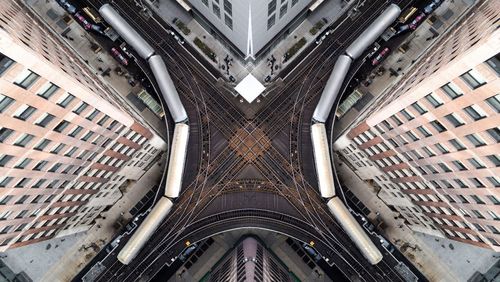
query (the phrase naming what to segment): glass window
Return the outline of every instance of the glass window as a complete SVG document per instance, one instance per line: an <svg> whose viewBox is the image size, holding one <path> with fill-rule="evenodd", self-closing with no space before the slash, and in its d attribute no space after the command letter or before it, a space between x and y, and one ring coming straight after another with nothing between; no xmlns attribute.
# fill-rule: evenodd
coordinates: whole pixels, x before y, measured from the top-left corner
<svg viewBox="0 0 500 282"><path fill-rule="evenodd" d="M14 82L14 84L22 88L27 89L31 86L37 81L40 76L37 74L28 69L22 72Z"/></svg>
<svg viewBox="0 0 500 282"><path fill-rule="evenodd" d="M61 143L57 145L50 151L50 153L57 154L65 147L65 144Z"/></svg>
<svg viewBox="0 0 500 282"><path fill-rule="evenodd" d="M467 148L457 139L452 139L448 141L451 143L449 144L451 144L455 147L457 151L465 150Z"/></svg>
<svg viewBox="0 0 500 282"><path fill-rule="evenodd" d="M4 167L13 157L12 155L2 154L0 156L0 167Z"/></svg>
<svg viewBox="0 0 500 282"><path fill-rule="evenodd" d="M105 115L96 123L101 126L109 119L109 116L108 115Z"/></svg>
<svg viewBox="0 0 500 282"><path fill-rule="evenodd" d="M500 200L499 202L498 200L495 196L491 195L488 195L486 196L493 204L498 205L500 204Z"/></svg>
<svg viewBox="0 0 500 282"><path fill-rule="evenodd" d="M225 23L228 28L232 30L233 29L233 25L232 18L227 15L225 15L224 20L225 18Z"/></svg>
<svg viewBox="0 0 500 282"><path fill-rule="evenodd" d="M73 147L65 153L65 156L70 157L78 150L78 147Z"/></svg>
<svg viewBox="0 0 500 282"><path fill-rule="evenodd" d="M435 154L430 148L426 147L422 147L422 150L430 157L436 156L435 155Z"/></svg>
<svg viewBox="0 0 500 282"><path fill-rule="evenodd" d="M298 3L299 0L292 0L291 3L292 8L294 5Z"/></svg>
<svg viewBox="0 0 500 282"><path fill-rule="evenodd" d="M403 109L399 112L409 121L415 118L414 117L414 116L405 109Z"/></svg>
<svg viewBox="0 0 500 282"><path fill-rule="evenodd" d="M500 181L495 177L489 176L491 177L486 177L488 180L493 186L494 187L500 187Z"/></svg>
<svg viewBox="0 0 500 282"><path fill-rule="evenodd" d="M0 94L0 113L3 113L15 100L7 96Z"/></svg>
<svg viewBox="0 0 500 282"><path fill-rule="evenodd" d="M496 155L488 155L487 157L490 161L491 162L497 167L499 167L500 165L500 158Z"/></svg>
<svg viewBox="0 0 500 282"><path fill-rule="evenodd" d="M76 126L68 135L72 137L74 137L80 133L83 129L84 128L80 126Z"/></svg>
<svg viewBox="0 0 500 282"><path fill-rule="evenodd" d="M498 113L500 113L500 94L497 94L497 95L490 97L485 100L490 106L491 107Z"/></svg>
<svg viewBox="0 0 500 282"><path fill-rule="evenodd" d="M463 95L462 91L455 85L453 83L449 83L445 85L440 88L452 99L455 99Z"/></svg>
<svg viewBox="0 0 500 282"><path fill-rule="evenodd" d="M232 15L232 3L228 0L224 0L224 9L227 14Z"/></svg>
<svg viewBox="0 0 500 282"><path fill-rule="evenodd" d="M287 6L288 2L285 2L280 8L280 13L279 18L281 19L287 12Z"/></svg>
<svg viewBox="0 0 500 282"><path fill-rule="evenodd" d="M62 164L61 163L57 163L53 165L48 171L49 172L55 172L60 168Z"/></svg>
<svg viewBox="0 0 500 282"><path fill-rule="evenodd" d="M453 161L452 162L458 170L463 171L468 170L463 163L457 160Z"/></svg>
<svg viewBox="0 0 500 282"><path fill-rule="evenodd" d="M31 180L31 178L22 178L15 186L15 188L22 188L26 186L28 182L29 183Z"/></svg>
<svg viewBox="0 0 500 282"><path fill-rule="evenodd" d="M483 183L477 178L469 178L469 182L470 180L472 184L473 183L477 188L481 188L485 187Z"/></svg>
<svg viewBox="0 0 500 282"><path fill-rule="evenodd" d="M443 172L447 173L445 172L452 172L451 170L446 164L442 163L438 163L438 164L443 171Z"/></svg>
<svg viewBox="0 0 500 282"><path fill-rule="evenodd" d="M392 115L391 118L397 126L399 126L403 124L403 123L396 115Z"/></svg>
<svg viewBox="0 0 500 282"><path fill-rule="evenodd" d="M435 108L439 107L439 106L443 105L443 101L440 100L438 96L433 94L434 93L431 93L425 96L425 97L428 102Z"/></svg>
<svg viewBox="0 0 500 282"><path fill-rule="evenodd" d="M47 145L51 143L51 140L47 139L42 139L34 148L34 150L37 150L42 151L46 146L47 148Z"/></svg>
<svg viewBox="0 0 500 282"><path fill-rule="evenodd" d="M14 131L11 129L5 127L1 127L3 128L0 128L0 143L6 142L5 141Z"/></svg>
<svg viewBox="0 0 500 282"><path fill-rule="evenodd" d="M91 121L100 113L100 111L96 109L85 118Z"/></svg>
<svg viewBox="0 0 500 282"><path fill-rule="evenodd" d="M45 99L49 99L59 88L58 86L52 83L49 83L43 87L38 94L41 97Z"/></svg>
<svg viewBox="0 0 500 282"><path fill-rule="evenodd" d="M76 97L69 93L63 98L65 99L63 99L57 103L60 106L64 108L66 108L75 98Z"/></svg>
<svg viewBox="0 0 500 282"><path fill-rule="evenodd" d="M15 61L14 61L8 57L1 53L0 54L0 76L12 65L13 65Z"/></svg>
<svg viewBox="0 0 500 282"><path fill-rule="evenodd" d="M86 141L88 141L94 133L95 132L90 131L86 133L81 139L81 140Z"/></svg>
<svg viewBox="0 0 500 282"><path fill-rule="evenodd" d="M486 117L486 115L482 109L478 106L476 105L472 105L463 109L470 117L476 121Z"/></svg>
<svg viewBox="0 0 500 282"><path fill-rule="evenodd" d="M74 113L79 115L80 114L88 107L88 104L84 102L81 102L73 111Z"/></svg>
<svg viewBox="0 0 500 282"><path fill-rule="evenodd" d="M392 130L393 128L391 124L386 120L383 120L382 123L388 130Z"/></svg>
<svg viewBox="0 0 500 282"><path fill-rule="evenodd" d="M26 133L22 135L15 141L14 146L25 147L34 137L34 135L28 134Z"/></svg>
<svg viewBox="0 0 500 282"><path fill-rule="evenodd" d="M484 164L483 164L478 160L474 158L470 158L469 160L468 158L469 163L470 163L477 169L481 169L485 168Z"/></svg>
<svg viewBox="0 0 500 282"><path fill-rule="evenodd" d="M5 187L15 178L8 176L6 177L2 177L4 178L0 180L0 187Z"/></svg>
<svg viewBox="0 0 500 282"><path fill-rule="evenodd" d="M491 128L487 130L488 134L498 143L500 142L500 129L497 127L493 128Z"/></svg>
<svg viewBox="0 0 500 282"><path fill-rule="evenodd" d="M40 188L46 181L46 179L41 179L39 180L34 184L30 187L33 188Z"/></svg>
<svg viewBox="0 0 500 282"><path fill-rule="evenodd" d="M273 15L268 18L267 27L268 31L275 23L276 17L274 13Z"/></svg>
<svg viewBox="0 0 500 282"><path fill-rule="evenodd" d="M60 133L70 124L68 121L64 120L60 122L53 130Z"/></svg>
<svg viewBox="0 0 500 282"><path fill-rule="evenodd" d="M497 73L495 74L500 75L500 53L499 53L492 57L488 60L485 62ZM0 63L0 67L1 69L1 65ZM1 71L0 74L1 76Z"/></svg>
<svg viewBox="0 0 500 282"><path fill-rule="evenodd" d="M443 145L439 143L436 143L435 146L442 154L446 154L449 153L449 150Z"/></svg>
<svg viewBox="0 0 500 282"><path fill-rule="evenodd" d="M475 89L485 84L486 84L486 82L482 77L476 70L472 69L467 72L461 75L460 77L470 88Z"/></svg>
<svg viewBox="0 0 500 282"><path fill-rule="evenodd" d="M32 169L36 171L41 171L48 163L48 161L43 160L41 161L35 165L36 166Z"/></svg>
<svg viewBox="0 0 500 282"><path fill-rule="evenodd" d="M219 18L221 17L220 12L220 6L219 8L218 3L214 2L212 2L213 13Z"/></svg>
<svg viewBox="0 0 500 282"><path fill-rule="evenodd" d="M14 117L24 121L28 119L37 109L31 106L24 104L17 110L14 116Z"/></svg>
<svg viewBox="0 0 500 282"><path fill-rule="evenodd" d="M35 124L38 126L45 127L55 118L55 116L48 113L44 113Z"/></svg>
<svg viewBox="0 0 500 282"><path fill-rule="evenodd" d="M465 124L458 115L454 114L456 113L452 113L445 116L445 118L455 127L459 127Z"/></svg>
<svg viewBox="0 0 500 282"><path fill-rule="evenodd" d="M208 7L209 6L208 1L209 0L201 0L203 4L204 4Z"/></svg>
<svg viewBox="0 0 500 282"><path fill-rule="evenodd" d="M469 187L466 183L459 179L454 179L454 180L460 188L467 188Z"/></svg>
<svg viewBox="0 0 500 282"><path fill-rule="evenodd" d="M268 16L272 14L276 9L276 5L277 1L275 0L271 0L268 4Z"/></svg>
<svg viewBox="0 0 500 282"><path fill-rule="evenodd" d="M26 168L26 167L30 162L31 164L32 159L30 158L25 158L14 167L18 169L22 169Z"/></svg>
<svg viewBox="0 0 500 282"><path fill-rule="evenodd" d="M411 131L409 131L405 133L413 140L414 141L416 141L420 139Z"/></svg>
<svg viewBox="0 0 500 282"><path fill-rule="evenodd" d="M446 131L447 129L437 120L433 120L435 121L431 121L430 123L437 131L441 133L442 132Z"/></svg>
<svg viewBox="0 0 500 282"><path fill-rule="evenodd" d="M423 126L422 125L418 127L417 126L417 130L421 132L419 133L423 133L421 134L426 137L432 136L432 133Z"/></svg>
<svg viewBox="0 0 500 282"><path fill-rule="evenodd" d="M465 136L475 147L478 147L486 145L486 144L478 135L473 133Z"/></svg>
<svg viewBox="0 0 500 282"><path fill-rule="evenodd" d="M417 102L416 102L412 104L412 106L419 114L423 114L427 113L427 109L426 109Z"/></svg>

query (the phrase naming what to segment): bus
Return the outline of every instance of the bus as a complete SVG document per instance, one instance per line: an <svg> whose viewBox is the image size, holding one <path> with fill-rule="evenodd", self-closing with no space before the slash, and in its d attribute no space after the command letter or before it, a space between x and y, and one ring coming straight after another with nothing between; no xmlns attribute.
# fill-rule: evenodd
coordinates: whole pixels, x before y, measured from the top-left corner
<svg viewBox="0 0 500 282"><path fill-rule="evenodd" d="M402 13L398 19L398 20L400 23L404 23L408 21L418 10L418 9L414 7L410 7L412 8L409 8Z"/></svg>
<svg viewBox="0 0 500 282"><path fill-rule="evenodd" d="M100 17L99 13L98 13L93 9L89 7L84 7L86 8L83 8L84 13L93 21L97 24L102 22L102 18Z"/></svg>

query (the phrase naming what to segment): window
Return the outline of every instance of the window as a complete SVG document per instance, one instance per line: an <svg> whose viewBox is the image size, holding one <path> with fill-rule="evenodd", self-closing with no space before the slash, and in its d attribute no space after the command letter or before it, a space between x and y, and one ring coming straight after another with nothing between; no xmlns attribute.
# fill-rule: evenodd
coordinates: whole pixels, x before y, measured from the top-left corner
<svg viewBox="0 0 500 282"><path fill-rule="evenodd" d="M46 127L55 117L55 116L48 113L45 113L45 114L41 116L39 120L35 123L37 126Z"/></svg>
<svg viewBox="0 0 500 282"><path fill-rule="evenodd" d="M78 126L76 127L68 134L70 137L74 137L80 133L83 129L83 128L84 127Z"/></svg>
<svg viewBox="0 0 500 282"><path fill-rule="evenodd" d="M32 169L36 171L41 171L48 163L49 162L44 160L42 161L41 161L35 165L36 166Z"/></svg>
<svg viewBox="0 0 500 282"><path fill-rule="evenodd" d="M3 128L0 128L0 143L3 143L14 131L11 129L5 127L1 127Z"/></svg>
<svg viewBox="0 0 500 282"><path fill-rule="evenodd" d="M417 102L416 102L412 104L412 106L419 114L423 114L427 113L427 110L423 107Z"/></svg>
<svg viewBox="0 0 500 282"><path fill-rule="evenodd" d="M470 180L472 184L473 183L477 188L483 188L485 187L483 183L477 178L473 177L475 178L469 178L469 182Z"/></svg>
<svg viewBox="0 0 500 282"><path fill-rule="evenodd" d="M497 167L499 167L500 165L500 158L496 155L488 155L487 158Z"/></svg>
<svg viewBox="0 0 500 282"><path fill-rule="evenodd" d="M13 197L14 196L8 195L4 196L3 196L0 201L0 204L3 205L7 204Z"/></svg>
<svg viewBox="0 0 500 282"><path fill-rule="evenodd" d="M299 0L292 0L291 4L292 8L295 4L297 4Z"/></svg>
<svg viewBox="0 0 500 282"><path fill-rule="evenodd" d="M481 169L485 168L484 164L481 163L481 162L474 158L470 158L469 160L468 158L469 163L470 163L477 169Z"/></svg>
<svg viewBox="0 0 500 282"><path fill-rule="evenodd" d="M392 115L391 118L395 123L398 127L399 126L403 124L403 123L396 115Z"/></svg>
<svg viewBox="0 0 500 282"><path fill-rule="evenodd" d="M40 188L46 181L46 179L41 179L39 180L34 184L30 187L33 188Z"/></svg>
<svg viewBox="0 0 500 282"><path fill-rule="evenodd" d="M44 86L38 94L38 96L39 96L45 99L49 99L59 88L58 86L52 83L48 83L48 84Z"/></svg>
<svg viewBox="0 0 500 282"><path fill-rule="evenodd" d="M482 109L478 106L476 105L472 105L463 109L470 117L476 121L486 117L486 115Z"/></svg>
<svg viewBox="0 0 500 282"><path fill-rule="evenodd" d="M391 124L386 120L383 120L382 123L388 130L392 130L393 128Z"/></svg>
<svg viewBox="0 0 500 282"><path fill-rule="evenodd" d="M1 53L0 54L0 76L12 65L13 65L15 61L14 61L8 57Z"/></svg>
<svg viewBox="0 0 500 282"><path fill-rule="evenodd" d="M58 154L65 146L65 144L61 143L60 143L51 150L50 153L54 154Z"/></svg>
<svg viewBox="0 0 500 282"><path fill-rule="evenodd" d="M15 186L15 188L23 188L25 187L27 183L31 181L31 178L22 178Z"/></svg>
<svg viewBox="0 0 500 282"><path fill-rule="evenodd" d="M488 60L485 62L496 72L497 76L500 76L500 53L492 57ZM1 63L0 65L0 76L1 74Z"/></svg>
<svg viewBox="0 0 500 282"><path fill-rule="evenodd" d="M209 6L208 1L209 0L201 0L203 4L204 4L208 7Z"/></svg>
<svg viewBox="0 0 500 282"><path fill-rule="evenodd" d="M19 169L23 169L27 167L26 166L33 160L29 158L26 158L24 159L15 166L15 168Z"/></svg>
<svg viewBox="0 0 500 282"><path fill-rule="evenodd" d="M34 138L34 135L29 134L25 133L17 139L14 143L15 146L24 147Z"/></svg>
<svg viewBox="0 0 500 282"><path fill-rule="evenodd" d="M495 177L493 177L489 176L491 177L486 177L488 180L493 186L494 187L500 187L500 181Z"/></svg>
<svg viewBox="0 0 500 282"><path fill-rule="evenodd" d="M109 124L110 125L106 128L109 130L112 130L118 123L118 121L114 120Z"/></svg>
<svg viewBox="0 0 500 282"><path fill-rule="evenodd" d="M460 199L462 203L468 203L470 202L466 199L468 198L466 198L462 195L457 195Z"/></svg>
<svg viewBox="0 0 500 282"><path fill-rule="evenodd" d="M232 15L232 3L228 0L224 0L224 9L227 14Z"/></svg>
<svg viewBox="0 0 500 282"><path fill-rule="evenodd" d="M443 101L440 100L440 98L432 93L429 94L425 96L425 97L428 102L432 105L433 105L434 108L438 108L439 106L443 105Z"/></svg>
<svg viewBox="0 0 500 282"><path fill-rule="evenodd" d="M454 113L452 113L445 116L445 118L455 127L459 127L465 124L460 118L459 116Z"/></svg>
<svg viewBox="0 0 500 282"><path fill-rule="evenodd" d="M8 176L7 176L0 180L0 187L5 187L15 178Z"/></svg>
<svg viewBox="0 0 500 282"><path fill-rule="evenodd" d="M454 180L460 188L467 188L469 187L466 183L459 179L454 179Z"/></svg>
<svg viewBox="0 0 500 282"><path fill-rule="evenodd" d="M29 195L24 195L20 197L15 203L16 204L23 204L29 197ZM15 230L17 231L21 230L28 224L22 224Z"/></svg>
<svg viewBox="0 0 500 282"><path fill-rule="evenodd" d="M458 170L463 171L464 171L468 170L463 163L457 160L453 161L452 162Z"/></svg>
<svg viewBox="0 0 500 282"><path fill-rule="evenodd" d="M399 112L409 121L415 118L414 117L414 116L406 110L404 109Z"/></svg>
<svg viewBox="0 0 500 282"><path fill-rule="evenodd" d="M280 13L279 17L280 19L286 14L287 10L287 6L288 2L285 2L280 8Z"/></svg>
<svg viewBox="0 0 500 282"><path fill-rule="evenodd" d="M477 204L485 204L484 200L483 202L482 200L479 196L475 195L470 195L472 199L473 198Z"/></svg>
<svg viewBox="0 0 500 282"><path fill-rule="evenodd" d="M49 172L55 172L60 168L62 164L61 163L57 163L53 165L48 171Z"/></svg>
<svg viewBox="0 0 500 282"><path fill-rule="evenodd" d="M441 133L442 132L446 131L447 129L437 120L433 120L435 121L431 121L430 123L437 131Z"/></svg>
<svg viewBox="0 0 500 282"><path fill-rule="evenodd" d="M435 146L442 154L446 154L449 153L449 150L443 145L439 143L436 143Z"/></svg>
<svg viewBox="0 0 500 282"><path fill-rule="evenodd" d="M275 23L276 17L274 13L273 15L268 18L267 27L268 31Z"/></svg>
<svg viewBox="0 0 500 282"><path fill-rule="evenodd" d="M448 172L452 172L450 168L445 164L443 163L438 163L439 167L443 170L443 172L447 173Z"/></svg>
<svg viewBox="0 0 500 282"><path fill-rule="evenodd" d="M218 3L214 2L212 2L213 12L218 18L222 17L220 15L220 6L219 8Z"/></svg>
<svg viewBox="0 0 500 282"><path fill-rule="evenodd" d="M500 204L500 200L499 202L498 200L495 196L491 195L488 195L486 196L493 204L498 205Z"/></svg>
<svg viewBox="0 0 500 282"><path fill-rule="evenodd" d="M60 133L70 124L68 121L64 120L60 122L53 130Z"/></svg>
<svg viewBox="0 0 500 282"><path fill-rule="evenodd" d="M0 155L0 167L4 167L13 157L12 155L11 155L4 154Z"/></svg>
<svg viewBox="0 0 500 282"><path fill-rule="evenodd" d="M96 109L85 118L91 121L100 113L100 111Z"/></svg>
<svg viewBox="0 0 500 282"><path fill-rule="evenodd" d="M464 150L467 148L457 139L453 139L449 140L449 141L451 145L452 144L458 152L459 151Z"/></svg>
<svg viewBox="0 0 500 282"><path fill-rule="evenodd" d="M498 144L500 141L500 129L497 127L493 128L491 128L487 130L487 132Z"/></svg>
<svg viewBox="0 0 500 282"><path fill-rule="evenodd" d="M268 16L272 14L276 9L276 5L277 1L275 0L271 0L268 4Z"/></svg>
<svg viewBox="0 0 500 282"><path fill-rule="evenodd" d="M14 101L15 100L7 96L0 94L0 113L3 113Z"/></svg>
<svg viewBox="0 0 500 282"><path fill-rule="evenodd" d="M78 147L73 147L65 153L66 158L67 157L71 157L78 149Z"/></svg>
<svg viewBox="0 0 500 282"><path fill-rule="evenodd" d="M225 15L224 20L225 18L225 23L228 28L232 30L233 29L233 25L232 18L227 15Z"/></svg>
<svg viewBox="0 0 500 282"><path fill-rule="evenodd" d="M84 102L81 102L73 111L74 113L79 115L80 114L88 107L88 104Z"/></svg>
<svg viewBox="0 0 500 282"><path fill-rule="evenodd" d="M28 119L37 109L33 107L29 106L25 104L26 105L22 105L16 112L14 116L14 117L24 121Z"/></svg>
<svg viewBox="0 0 500 282"><path fill-rule="evenodd" d="M472 69L467 72L461 75L460 77L471 89L475 89L487 83L485 81L482 77L476 70Z"/></svg>
<svg viewBox="0 0 500 282"><path fill-rule="evenodd" d="M37 150L42 151L47 145L51 143L51 140L47 139L42 139L39 143L39 144L34 147L34 150Z"/></svg>
<svg viewBox="0 0 500 282"><path fill-rule="evenodd" d="M491 211L487 211L490 216L495 220L500 220L500 216L499 218L498 216L495 212Z"/></svg>
<svg viewBox="0 0 500 282"><path fill-rule="evenodd" d="M418 127L417 126L417 130L421 132L420 133L426 137L432 136L432 133L423 126L422 125Z"/></svg>
<svg viewBox="0 0 500 282"><path fill-rule="evenodd" d="M95 133L91 131L89 131L80 139L84 141L88 141L90 137Z"/></svg>
<svg viewBox="0 0 500 282"><path fill-rule="evenodd" d="M430 157L436 156L435 155L435 153L431 150L429 149L431 148L426 147L422 147L422 150Z"/></svg>
<svg viewBox="0 0 500 282"><path fill-rule="evenodd" d="M69 93L64 97L64 98L57 103L57 105L62 106L60 107L66 108L75 98L76 97Z"/></svg>
<svg viewBox="0 0 500 282"><path fill-rule="evenodd" d="M22 72L14 82L14 84L22 88L27 89L31 86L37 81L40 76L37 74L28 69Z"/></svg>
<svg viewBox="0 0 500 282"><path fill-rule="evenodd" d="M490 97L485 100L490 106L492 108L498 113L500 113L500 94L497 94L497 95Z"/></svg>
<svg viewBox="0 0 500 282"><path fill-rule="evenodd" d="M486 144L478 135L473 133L465 136L469 141L470 142L476 147L478 147L486 145Z"/></svg>
<svg viewBox="0 0 500 282"><path fill-rule="evenodd" d="M416 141L420 139L411 131L409 131L405 133L413 140L414 141Z"/></svg>
<svg viewBox="0 0 500 282"><path fill-rule="evenodd" d="M454 84L450 83L449 83L445 85L440 88L452 99L455 99L463 95L462 91L456 86Z"/></svg>

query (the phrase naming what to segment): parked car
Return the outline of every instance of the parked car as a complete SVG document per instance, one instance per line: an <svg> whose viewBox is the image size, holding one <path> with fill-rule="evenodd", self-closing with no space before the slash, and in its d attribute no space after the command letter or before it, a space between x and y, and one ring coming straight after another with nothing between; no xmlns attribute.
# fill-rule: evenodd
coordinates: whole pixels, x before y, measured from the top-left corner
<svg viewBox="0 0 500 282"><path fill-rule="evenodd" d="M412 30L415 30L418 26L425 18L426 14L423 12L422 12L409 24L409 28Z"/></svg>
<svg viewBox="0 0 500 282"><path fill-rule="evenodd" d="M442 2L442 0L434 0L425 7L424 8L424 13L428 15L434 11Z"/></svg>
<svg viewBox="0 0 500 282"><path fill-rule="evenodd" d="M113 57L123 65L126 66L129 64L128 59L120 52L118 48L112 47L111 49L111 53Z"/></svg>
<svg viewBox="0 0 500 282"><path fill-rule="evenodd" d="M73 14L76 12L76 7L72 5L66 0L56 0L57 3L68 12L68 13Z"/></svg>
<svg viewBox="0 0 500 282"><path fill-rule="evenodd" d="M179 44L184 44L184 40L176 31L172 30L170 30L170 33Z"/></svg>
<svg viewBox="0 0 500 282"><path fill-rule="evenodd" d="M92 26L92 24L83 16L78 12L74 15L78 22L83 26L85 30L90 30Z"/></svg>
<svg viewBox="0 0 500 282"><path fill-rule="evenodd" d="M379 64L387 57L390 52L390 48L386 47L385 46L372 60L372 66L375 66Z"/></svg>
<svg viewBox="0 0 500 282"><path fill-rule="evenodd" d="M330 29L326 31L318 36L315 42L315 43L319 45L320 44L325 40L328 35L329 35L333 32L332 29Z"/></svg>

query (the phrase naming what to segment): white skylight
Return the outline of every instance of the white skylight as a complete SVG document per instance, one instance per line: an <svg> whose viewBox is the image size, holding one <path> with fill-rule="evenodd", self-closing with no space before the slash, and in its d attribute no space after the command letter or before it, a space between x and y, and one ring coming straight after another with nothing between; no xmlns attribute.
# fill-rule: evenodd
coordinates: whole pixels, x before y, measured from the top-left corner
<svg viewBox="0 0 500 282"><path fill-rule="evenodd" d="M248 103L252 103L265 89L264 85L259 82L252 74L248 74L235 88L235 89Z"/></svg>

